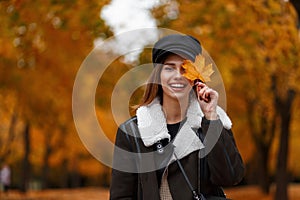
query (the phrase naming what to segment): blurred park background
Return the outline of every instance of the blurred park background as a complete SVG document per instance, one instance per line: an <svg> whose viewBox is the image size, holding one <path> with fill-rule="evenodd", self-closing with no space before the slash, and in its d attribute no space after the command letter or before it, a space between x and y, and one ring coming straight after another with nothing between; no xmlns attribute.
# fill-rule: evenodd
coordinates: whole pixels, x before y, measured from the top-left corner
<svg viewBox="0 0 300 200"><path fill-rule="evenodd" d="M35 192L51 191L75 188L99 188L99 200L103 187L106 192L110 182L110 168L102 164L87 151L76 131L72 115L72 90L77 71L85 58L95 46L95 41L104 40L116 34L115 29L101 17L101 10L112 2L106 0L0 0L0 161L0 165L9 164L11 171L11 191L26 195ZM237 144L247 167L245 178L239 186L225 189L230 194L243 194L242 199L252 199L254 191L269 199L283 200L292 199L299 199L300 189L297 189L300 178L300 108L300 67L299 0L257 0L253 1L225 0L163 0L151 7L144 9L157 26L174 30L197 37L215 61L222 75L227 95L227 110L234 124L233 129ZM143 51L136 62L126 63L122 57L114 61L104 73L109 74L99 81L106 87L97 90L95 102L99 121L109 139L113 142L117 127L110 109L110 97L116 83L124 73L138 64L151 62L150 51ZM136 103L142 92L140 88L130 102ZM139 18L138 13L131 12L130 19ZM16 199L22 199L22 195L15 195ZM91 190L82 190L87 194ZM120 9L120 17L122 11L130 12ZM108 198L107 193L102 198ZM260 196L255 199L265 199Z"/></svg>

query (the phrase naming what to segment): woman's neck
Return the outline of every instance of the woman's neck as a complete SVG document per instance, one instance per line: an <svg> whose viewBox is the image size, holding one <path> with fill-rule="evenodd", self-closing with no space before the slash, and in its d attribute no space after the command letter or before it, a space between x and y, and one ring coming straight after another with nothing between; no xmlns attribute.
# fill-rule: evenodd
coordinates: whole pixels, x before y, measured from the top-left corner
<svg viewBox="0 0 300 200"><path fill-rule="evenodd" d="M172 124L177 123L181 121L185 118L187 109L188 107L188 100L183 101L173 100L167 100L169 101L164 101L162 107L166 118L167 124Z"/></svg>

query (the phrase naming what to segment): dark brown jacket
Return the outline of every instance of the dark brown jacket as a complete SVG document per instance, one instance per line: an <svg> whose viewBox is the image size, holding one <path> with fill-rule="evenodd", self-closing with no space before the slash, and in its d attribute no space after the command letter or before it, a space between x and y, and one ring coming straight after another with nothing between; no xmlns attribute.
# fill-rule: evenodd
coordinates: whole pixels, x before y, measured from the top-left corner
<svg viewBox="0 0 300 200"><path fill-rule="evenodd" d="M222 186L231 186L240 182L244 175L244 167L242 159L236 146L232 131L224 128L220 120L213 121L209 121L203 118L200 129L194 131L203 142L205 148L191 153L180 159L180 161L193 187L206 196L214 195L215 196L224 196ZM145 159L142 153L153 152L153 147L145 147L139 136L139 132L137 126L136 118L132 118L120 126L117 133L116 140L116 146L129 152L135 152L134 156L122 154L116 148L114 155L114 166L112 170L112 176L110 192L110 199L115 200L117 199L159 200L159 188L156 173L156 171L150 171L138 173L141 166L147 166L150 170L157 165L155 153ZM168 182L171 193L174 200L192 200L192 194L176 162L173 162L167 166L168 170ZM208 140L213 140L214 137L217 138L215 144L210 148ZM220 135L214 135L215 132L220 132ZM212 138L205 137L209 135Z"/></svg>

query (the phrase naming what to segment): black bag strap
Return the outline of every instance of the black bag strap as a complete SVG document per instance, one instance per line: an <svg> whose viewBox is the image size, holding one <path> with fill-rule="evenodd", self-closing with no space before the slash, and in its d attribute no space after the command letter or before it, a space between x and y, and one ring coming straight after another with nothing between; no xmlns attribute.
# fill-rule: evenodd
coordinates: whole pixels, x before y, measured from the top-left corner
<svg viewBox="0 0 300 200"><path fill-rule="evenodd" d="M185 172L185 171L182 166L176 154L175 153L174 151L174 155L176 159L176 161L185 179L187 184L188 184L188 186L190 189L193 195L193 198L196 200L206 200L204 196L200 193L200 196L197 192L193 187L186 173Z"/></svg>

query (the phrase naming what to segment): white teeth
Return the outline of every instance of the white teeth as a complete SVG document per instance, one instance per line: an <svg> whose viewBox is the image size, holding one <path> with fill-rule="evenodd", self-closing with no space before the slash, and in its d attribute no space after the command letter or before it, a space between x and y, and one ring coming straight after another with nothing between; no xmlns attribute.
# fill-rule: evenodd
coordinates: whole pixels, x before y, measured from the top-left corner
<svg viewBox="0 0 300 200"><path fill-rule="evenodd" d="M184 88L186 86L182 84L172 84L169 86L177 88Z"/></svg>

